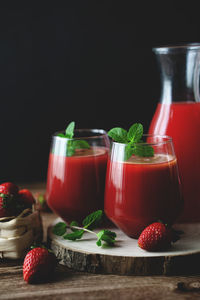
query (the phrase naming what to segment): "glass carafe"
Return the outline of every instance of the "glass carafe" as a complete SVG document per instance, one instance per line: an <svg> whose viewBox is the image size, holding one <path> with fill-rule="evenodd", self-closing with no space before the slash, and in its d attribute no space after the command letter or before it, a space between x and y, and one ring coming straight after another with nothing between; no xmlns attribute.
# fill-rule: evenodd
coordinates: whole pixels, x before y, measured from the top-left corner
<svg viewBox="0 0 200 300"><path fill-rule="evenodd" d="M189 45L154 48L153 50L156 55L160 67L161 81L162 86L160 101L158 104L149 129L149 133L154 134L167 135L172 137L178 162L183 191L184 203L184 209L179 222L200 222L200 106L199 83L200 61L200 44L187 44Z"/></svg>

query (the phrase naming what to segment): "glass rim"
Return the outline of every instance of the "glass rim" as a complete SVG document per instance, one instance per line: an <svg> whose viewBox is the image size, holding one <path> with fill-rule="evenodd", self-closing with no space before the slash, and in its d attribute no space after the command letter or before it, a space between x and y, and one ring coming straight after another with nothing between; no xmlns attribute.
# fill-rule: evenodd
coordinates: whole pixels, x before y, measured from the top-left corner
<svg viewBox="0 0 200 300"><path fill-rule="evenodd" d="M173 140L172 137L171 137L167 135L163 135L149 134L143 134L143 137L152 137L166 139L162 141L149 143L150 142L133 143L137 145L155 146L171 143L173 144ZM123 143L112 141L113 144L128 145L128 143Z"/></svg>
<svg viewBox="0 0 200 300"><path fill-rule="evenodd" d="M153 47L152 49L154 53L158 53L163 54L179 52L186 52L188 50L196 51L200 51L200 43L184 43L186 44L174 45L168 45L157 47Z"/></svg>
<svg viewBox="0 0 200 300"><path fill-rule="evenodd" d="M91 134L91 133L95 133L93 135L87 136L88 135L84 136L76 137L71 138L63 137L58 136L59 133L63 133L65 132L64 130L55 132L52 136L52 138L56 138L60 139L71 140L83 139L86 140L91 139L104 137L108 136L107 133L107 131L103 129L98 129L85 128L81 129L76 129L75 128L74 133L80 133L87 132Z"/></svg>

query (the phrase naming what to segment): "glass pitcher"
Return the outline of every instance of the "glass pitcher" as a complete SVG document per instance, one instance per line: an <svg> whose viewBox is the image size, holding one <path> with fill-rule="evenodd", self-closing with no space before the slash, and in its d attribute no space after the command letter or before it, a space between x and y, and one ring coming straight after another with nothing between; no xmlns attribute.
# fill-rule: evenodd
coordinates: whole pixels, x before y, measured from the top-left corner
<svg viewBox="0 0 200 300"><path fill-rule="evenodd" d="M153 50L156 55L160 68L162 85L160 101L157 106L156 110L150 125L149 133L154 134L167 135L172 137L178 162L183 191L184 203L184 210L178 222L200 222L200 97L199 90L200 56L200 44L187 44L189 45L164 47L154 48Z"/></svg>

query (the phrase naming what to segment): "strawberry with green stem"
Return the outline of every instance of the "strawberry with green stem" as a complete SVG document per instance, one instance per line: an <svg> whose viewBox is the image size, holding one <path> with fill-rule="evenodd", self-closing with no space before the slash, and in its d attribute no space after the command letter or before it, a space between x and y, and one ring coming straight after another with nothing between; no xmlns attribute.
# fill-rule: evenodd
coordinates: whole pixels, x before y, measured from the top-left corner
<svg viewBox="0 0 200 300"><path fill-rule="evenodd" d="M19 190L18 186L10 182L7 182L0 184L0 194L13 194L11 195L15 196L17 195Z"/></svg>
<svg viewBox="0 0 200 300"><path fill-rule="evenodd" d="M176 242L179 238L179 236L182 232L175 231L174 229L161 222L154 222L145 228L140 235L138 241L138 246L144 250L152 252L155 251L161 251L168 250L171 246L171 244Z"/></svg>
<svg viewBox="0 0 200 300"><path fill-rule="evenodd" d="M30 284L35 283L45 282L51 278L55 270L56 264L57 263L55 255L51 251L46 248L42 247L36 247L29 251L26 256L24 260L23 267L23 277L26 282Z"/></svg>
<svg viewBox="0 0 200 300"><path fill-rule="evenodd" d="M32 208L33 204L35 204L35 200L31 192L27 189L23 189L19 190L18 186L10 182L7 182L0 184L0 218L2 217L15 216L21 213L24 209L31 208Z"/></svg>
<svg viewBox="0 0 200 300"><path fill-rule="evenodd" d="M13 207L12 205L13 199L12 195L5 194L1 193L0 196L0 218L5 217L12 216L13 214Z"/></svg>
<svg viewBox="0 0 200 300"><path fill-rule="evenodd" d="M16 214L17 210L17 203L16 199L18 194L18 186L10 182L5 182L0 185L0 218L5 217L11 216Z"/></svg>

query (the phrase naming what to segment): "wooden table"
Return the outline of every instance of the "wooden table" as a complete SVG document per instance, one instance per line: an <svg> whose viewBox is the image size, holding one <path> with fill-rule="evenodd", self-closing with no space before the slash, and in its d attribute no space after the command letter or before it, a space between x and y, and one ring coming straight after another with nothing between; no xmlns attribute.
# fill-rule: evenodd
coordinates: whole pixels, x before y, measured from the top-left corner
<svg viewBox="0 0 200 300"><path fill-rule="evenodd" d="M23 281L22 270L23 261L0 261L0 299L75 299L88 299L86 300L95 299L139 299L143 300L160 299L174 299L178 300L189 299L200 299L200 275L195 274L191 276L129 276L107 275L91 274L78 272L68 269L62 265L58 265L55 274L55 278L49 283L33 285L29 285ZM43 213L42 215L44 230L45 233L48 226L57 217L51 213ZM42 185L31 185L30 187L34 192L35 190L44 191L44 186Z"/></svg>

